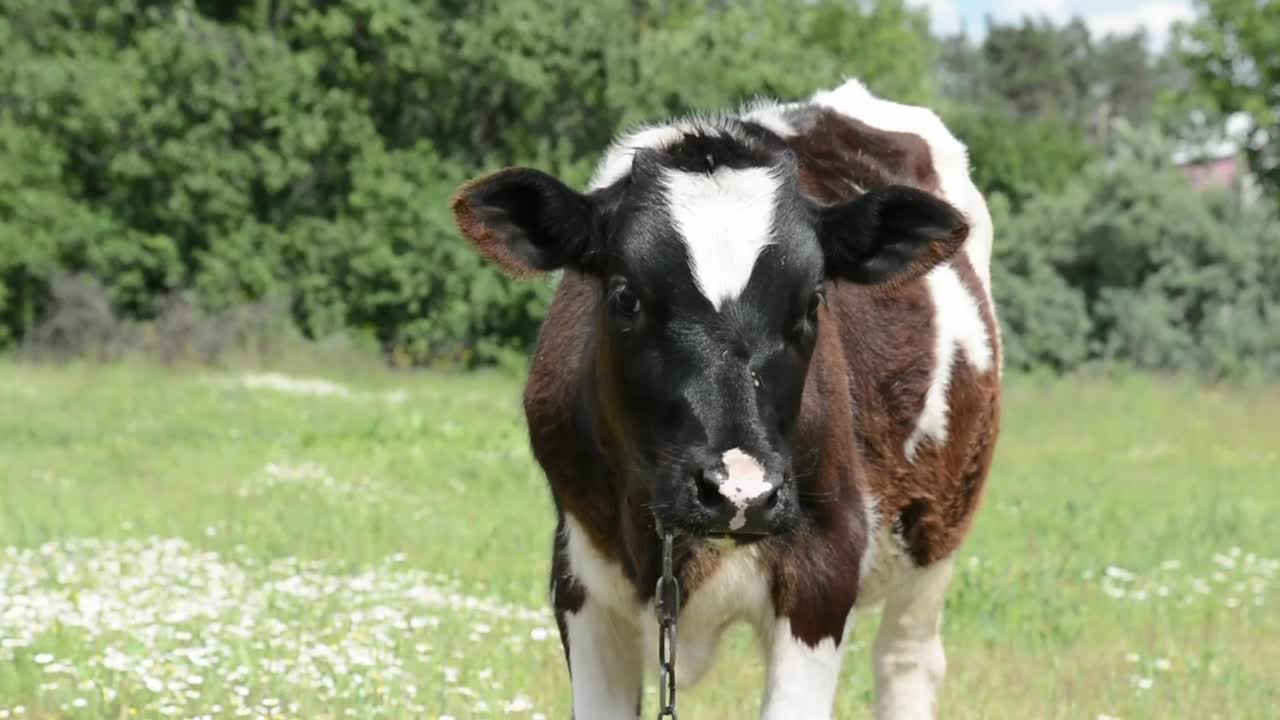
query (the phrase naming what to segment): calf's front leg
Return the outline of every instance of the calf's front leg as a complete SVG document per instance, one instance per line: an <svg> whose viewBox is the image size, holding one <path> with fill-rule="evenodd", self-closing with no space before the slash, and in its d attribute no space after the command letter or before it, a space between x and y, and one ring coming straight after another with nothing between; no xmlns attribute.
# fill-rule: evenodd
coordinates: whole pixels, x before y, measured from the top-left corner
<svg viewBox="0 0 1280 720"><path fill-rule="evenodd" d="M845 625L853 623L852 612L847 610L823 622L819 620L779 617L764 638L769 653L765 691L761 715L762 720L831 720L842 661Z"/></svg>
<svg viewBox="0 0 1280 720"><path fill-rule="evenodd" d="M554 541L550 587L550 597L568 664L572 691L573 719L578 720L635 720L639 714L643 677L641 633L630 619L621 616L598 598L579 579L570 564L572 538L569 531L571 524L562 522ZM578 547L578 555L591 559L591 554Z"/></svg>
<svg viewBox="0 0 1280 720"><path fill-rule="evenodd" d="M643 678L640 639L634 626L592 600L589 595L577 611L563 613L562 636L568 658L572 691L574 720L635 720L639 713Z"/></svg>

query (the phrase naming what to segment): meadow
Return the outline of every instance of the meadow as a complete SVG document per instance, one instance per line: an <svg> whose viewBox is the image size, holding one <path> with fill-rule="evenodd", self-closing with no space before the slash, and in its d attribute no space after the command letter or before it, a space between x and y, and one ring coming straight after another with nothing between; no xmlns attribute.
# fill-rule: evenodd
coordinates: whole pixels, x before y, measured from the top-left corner
<svg viewBox="0 0 1280 720"><path fill-rule="evenodd" d="M277 375L117 366L43 366L0 362L0 719L204 717L391 718L568 718L568 681L545 590L553 515L545 484L530 457L519 413L519 378L497 374L334 373L324 381ZM1275 718L1280 700L1280 390L1205 387L1190 382L1123 375L1062 380L1007 379L1004 431L983 510L960 557L944 623L950 669L943 695L944 718ZM727 641L716 669L697 690L681 694L683 718L753 717L764 671L747 632L739 629ZM878 619L860 615L846 658L837 717L869 718L869 645Z"/></svg>

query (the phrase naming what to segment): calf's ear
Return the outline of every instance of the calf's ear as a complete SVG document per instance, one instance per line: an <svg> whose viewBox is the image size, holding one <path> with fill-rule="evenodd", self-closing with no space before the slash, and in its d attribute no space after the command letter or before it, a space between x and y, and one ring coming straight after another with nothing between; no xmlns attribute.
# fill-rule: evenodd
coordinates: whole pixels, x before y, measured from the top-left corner
<svg viewBox="0 0 1280 720"><path fill-rule="evenodd" d="M455 221L462 233L481 254L511 276L522 277L563 268L589 272L594 258L598 253L597 213L591 198L575 191L551 175L529 168L509 168L471 181L460 188L452 203Z"/></svg>
<svg viewBox="0 0 1280 720"><path fill-rule="evenodd" d="M897 185L874 189L855 199L824 208L820 212L818 235L824 251L827 277L867 285L903 283L921 276L956 252L968 235L968 224L964 216L949 204L928 192L906 186Z"/></svg>

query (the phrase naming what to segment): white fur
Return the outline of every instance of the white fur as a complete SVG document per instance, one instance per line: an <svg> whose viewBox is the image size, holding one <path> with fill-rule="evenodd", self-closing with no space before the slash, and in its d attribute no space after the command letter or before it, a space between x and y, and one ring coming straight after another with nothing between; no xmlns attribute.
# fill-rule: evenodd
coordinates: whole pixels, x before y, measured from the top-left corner
<svg viewBox="0 0 1280 720"><path fill-rule="evenodd" d="M692 173L669 170L664 176L668 202L673 221L687 248L691 268L696 285L718 310L725 301L738 297L747 285L759 254L770 241L774 207L779 181L769 168L719 169L712 173Z"/></svg>
<svg viewBox="0 0 1280 720"><path fill-rule="evenodd" d="M603 154L588 185L589 190L607 187L630 173L635 153L642 149L661 149L674 143L686 134L700 131L737 134L741 131L733 122L726 122L736 116L711 114L690 116L658 125L643 125L630 129L615 140ZM771 98L758 98L741 107L735 118L756 123L782 137L793 135L796 131L785 118L784 111L798 103L781 103Z"/></svg>
<svg viewBox="0 0 1280 720"><path fill-rule="evenodd" d="M868 512L868 529L867 548L862 559L857 607L862 610L872 608L883 601L891 589L899 580L915 568L903 538L894 532L891 522L881 523L878 512L879 502L874 496L867 495L870 507L875 509Z"/></svg>
<svg viewBox="0 0 1280 720"><path fill-rule="evenodd" d="M589 596L579 612L566 614L565 620L569 642L569 655L574 717L608 720L635 720L635 707L643 682L642 646L638 629Z"/></svg>
<svg viewBox="0 0 1280 720"><path fill-rule="evenodd" d="M621 179L630 173L635 152L641 149L665 147L681 138L688 128L681 124L647 126L638 128L616 140L604 154L588 187L592 190L606 187Z"/></svg>
<svg viewBox="0 0 1280 720"><path fill-rule="evenodd" d="M789 618L779 619L769 638L770 647L766 686L761 715L762 720L827 720L831 718L842 662L843 636L839 644L832 638L824 638L814 647L793 636ZM845 622L845 636L852 626L852 616Z"/></svg>
<svg viewBox="0 0 1280 720"><path fill-rule="evenodd" d="M929 720L935 716L937 692L946 673L946 662L941 635L943 604L953 565L953 558L948 558L925 568L914 568L901 574L886 597L881 624L874 644L875 712L877 720Z"/></svg>
<svg viewBox="0 0 1280 720"><path fill-rule="evenodd" d="M643 149L662 149L673 144L686 135L695 133L726 134L742 137L741 128L723 115L693 115L659 125L639 126L625 133L613 142L604 153L588 186L589 191L609 186L630 173L636 152Z"/></svg>
<svg viewBox="0 0 1280 720"><path fill-rule="evenodd" d="M767 579L762 570L754 546L722 551L722 560L713 575L707 579L688 597L681 613L677 638L677 683L684 688L696 683L711 666L723 631L734 621L745 620L763 632L766 622L773 620L772 602ZM638 683L651 659L657 659L657 641L653 602L643 604L636 601L630 583L623 575L620 567L601 556L571 514L566 513L565 526L570 571L585 589L587 600L582 612L574 614L580 629L570 627L571 669L575 632L587 642L602 640L607 647L629 652L628 638L633 638L641 648L642 665L635 672ZM579 683L620 683L623 691L631 690L624 678L585 670L582 680L574 673L572 682L576 699ZM585 689L581 692L607 697L611 691ZM597 628L600 623L609 624L608 630ZM583 719L595 715L578 713Z"/></svg>
<svg viewBox="0 0 1280 720"><path fill-rule="evenodd" d="M728 626L737 621L747 621L760 633L773 618L773 607L768 581L760 566L756 549L750 546L722 552L722 561L714 573L686 598L687 603L680 615L677 639L677 681L680 687L692 687L706 674L715 658L721 636ZM657 658L656 631L646 631L644 658ZM641 616L646 629L652 626L654 615L653 605L648 605Z"/></svg>
<svg viewBox="0 0 1280 720"><path fill-rule="evenodd" d="M765 480L765 470L756 459L737 448L722 453L722 461L727 471L727 479L719 488L720 493L734 505L737 511L729 524L730 530L738 530L745 525L745 512L752 501L770 490L772 486Z"/></svg>
<svg viewBox="0 0 1280 720"><path fill-rule="evenodd" d="M566 512L564 527L568 563L572 574L584 587L592 598L606 607L625 616L636 616L643 611L643 605L636 596L632 586L619 565L603 557L593 544L572 514Z"/></svg>
<svg viewBox="0 0 1280 720"><path fill-rule="evenodd" d="M795 134L796 130L787 120L784 113L788 106L774 100L761 98L746 105L740 110L739 115L743 120L756 123L764 127L779 136L785 138Z"/></svg>
<svg viewBox="0 0 1280 720"><path fill-rule="evenodd" d="M871 494L864 485L862 489L862 497L866 535L865 547L859 565L859 603L861 607L868 575L874 570L880 557L881 544L876 532L880 517L879 498Z"/></svg>
<svg viewBox="0 0 1280 720"><path fill-rule="evenodd" d="M934 346L934 364L923 408L913 431L906 441L904 451L907 458L913 461L921 442L928 439L940 447L947 442L949 405L946 400L957 349L963 349L966 359L979 372L987 372L993 363L991 345L979 302L964 286L955 270L947 264L930 271L926 278L934 306L935 341Z"/></svg>

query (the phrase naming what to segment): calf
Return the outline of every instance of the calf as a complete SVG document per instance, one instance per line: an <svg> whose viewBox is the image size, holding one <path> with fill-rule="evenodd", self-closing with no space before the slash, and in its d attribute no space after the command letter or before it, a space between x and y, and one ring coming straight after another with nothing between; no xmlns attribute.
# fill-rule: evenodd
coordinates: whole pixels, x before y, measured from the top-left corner
<svg viewBox="0 0 1280 720"><path fill-rule="evenodd" d="M549 589L571 675L575 718L636 718L646 668L656 661L653 597L661 563L659 529L675 533L674 571L685 594L679 627L677 681L685 687L704 675L724 627L740 619L755 626L768 660L761 715L768 720L829 718L835 699L843 641L858 611L883 603L884 614L873 652L878 718L932 718L945 663L940 631L944 595L956 552L976 512L997 436L1000 347L988 277L993 228L985 202L969 178L967 152L931 111L878 99L853 80L798 103L759 101L731 114L682 119L628 133L608 149L585 193L535 169L507 169L468 183L453 202L458 227L482 254L513 276L564 270L534 354L523 401L532 448L548 479L558 515Z"/></svg>

